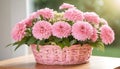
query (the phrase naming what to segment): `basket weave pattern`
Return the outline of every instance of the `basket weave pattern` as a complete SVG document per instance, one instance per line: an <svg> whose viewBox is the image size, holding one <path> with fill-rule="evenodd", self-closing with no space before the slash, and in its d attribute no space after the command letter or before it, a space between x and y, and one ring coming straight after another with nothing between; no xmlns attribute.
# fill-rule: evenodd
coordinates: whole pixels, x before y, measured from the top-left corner
<svg viewBox="0 0 120 69"><path fill-rule="evenodd" d="M90 45L86 44L85 44L82 46L78 45L74 45L69 47L65 47L62 49L58 46L51 45L39 46L40 47L40 51L37 51L36 49L36 45L32 44L34 45L31 45L32 50L36 61L37 63L51 65L68 65L79 64L86 63L89 59L92 53L92 47Z"/></svg>

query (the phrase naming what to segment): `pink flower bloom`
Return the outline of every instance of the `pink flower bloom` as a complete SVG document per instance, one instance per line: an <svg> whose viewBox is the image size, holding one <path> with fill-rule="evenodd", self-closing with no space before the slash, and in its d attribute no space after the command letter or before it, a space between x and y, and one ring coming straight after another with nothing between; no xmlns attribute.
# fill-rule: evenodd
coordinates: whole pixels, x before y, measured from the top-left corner
<svg viewBox="0 0 120 69"><path fill-rule="evenodd" d="M26 25L27 27L31 27L32 25L32 21L36 18L40 16L36 13L38 12L33 12L29 17L21 21L21 23L27 24Z"/></svg>
<svg viewBox="0 0 120 69"><path fill-rule="evenodd" d="M25 19L20 22L23 23L28 27L31 27L32 25L32 19L28 18Z"/></svg>
<svg viewBox="0 0 120 69"><path fill-rule="evenodd" d="M87 20L87 21L92 23L99 24L100 23L100 19L98 15L96 13L92 12L88 12L84 13L85 20Z"/></svg>
<svg viewBox="0 0 120 69"><path fill-rule="evenodd" d="M102 24L103 23L104 25L108 25L107 21L105 19L101 18L100 20Z"/></svg>
<svg viewBox="0 0 120 69"><path fill-rule="evenodd" d="M41 9L37 11L37 14L41 16L45 19L53 18L54 16L53 10L48 8L44 8L46 9Z"/></svg>
<svg viewBox="0 0 120 69"><path fill-rule="evenodd" d="M92 25L87 22L79 21L77 21L77 22L73 24L72 29L72 34L74 38L78 40L85 41L85 40L90 38L90 37L93 33L93 29Z"/></svg>
<svg viewBox="0 0 120 69"><path fill-rule="evenodd" d="M42 40L43 39L48 39L51 35L52 28L51 30L51 24L49 22L45 21L40 21L36 23L35 24L32 29L32 33L35 38L38 39Z"/></svg>
<svg viewBox="0 0 120 69"><path fill-rule="evenodd" d="M74 8L71 9L69 9L65 11L64 16L66 19L73 21L82 21L84 19L83 14L84 13L79 10Z"/></svg>
<svg viewBox="0 0 120 69"><path fill-rule="evenodd" d="M93 33L91 37L89 38L93 41L91 42L95 42L98 38L98 36L97 32L98 32L96 28L93 28Z"/></svg>
<svg viewBox="0 0 120 69"><path fill-rule="evenodd" d="M107 25L103 25L100 29L101 31L100 36L102 40L103 43L107 44L111 44L114 40L114 33L112 29Z"/></svg>
<svg viewBox="0 0 120 69"><path fill-rule="evenodd" d="M26 33L25 34L26 29L26 25L22 23L17 23L13 29L12 30L11 34L12 38L16 41L21 41L23 39L21 38L25 38L24 37Z"/></svg>
<svg viewBox="0 0 120 69"><path fill-rule="evenodd" d="M71 26L66 22L60 21L55 23L54 22L52 29L52 31L53 35L59 38L68 37L70 35L71 31Z"/></svg>
<svg viewBox="0 0 120 69"><path fill-rule="evenodd" d="M38 17L39 17L39 16L38 12L33 12L28 18L32 20Z"/></svg>
<svg viewBox="0 0 120 69"><path fill-rule="evenodd" d="M68 4L69 3L64 3L58 8L61 9L66 9L75 8L74 5Z"/></svg>

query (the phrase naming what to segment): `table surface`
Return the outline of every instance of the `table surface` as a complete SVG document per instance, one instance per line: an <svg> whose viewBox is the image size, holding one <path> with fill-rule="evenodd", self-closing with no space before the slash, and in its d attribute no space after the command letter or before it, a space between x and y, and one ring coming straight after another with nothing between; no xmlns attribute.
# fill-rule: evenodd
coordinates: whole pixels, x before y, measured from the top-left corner
<svg viewBox="0 0 120 69"><path fill-rule="evenodd" d="M97 56L91 56L91 57L88 63L83 64L79 65L72 65L66 66L62 65L64 66L54 65L47 65L37 64L34 59L34 56L32 55L26 55L28 56L23 56L19 57L6 60L0 61L0 69L120 69L119 67L120 65L120 58L105 57Z"/></svg>

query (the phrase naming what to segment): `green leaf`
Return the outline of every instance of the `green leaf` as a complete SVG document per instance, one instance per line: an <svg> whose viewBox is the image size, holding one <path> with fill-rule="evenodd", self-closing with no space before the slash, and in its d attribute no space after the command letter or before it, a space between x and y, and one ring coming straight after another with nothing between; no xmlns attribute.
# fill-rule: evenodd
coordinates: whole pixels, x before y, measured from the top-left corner
<svg viewBox="0 0 120 69"><path fill-rule="evenodd" d="M5 47L13 46L17 45L19 42L15 42L13 43L9 44Z"/></svg>
<svg viewBox="0 0 120 69"><path fill-rule="evenodd" d="M64 44L60 43L57 43L57 45L61 47L63 49L64 48Z"/></svg>
<svg viewBox="0 0 120 69"><path fill-rule="evenodd" d="M90 43L90 45L94 47L95 48L96 48L101 51L104 51L104 44L100 41L98 41L94 43Z"/></svg>
<svg viewBox="0 0 120 69"><path fill-rule="evenodd" d="M45 40L44 39L42 40L38 40L40 41L39 44L41 45L45 45Z"/></svg>
<svg viewBox="0 0 120 69"><path fill-rule="evenodd" d="M12 43L7 45L5 46L7 47L12 46L14 44Z"/></svg>
<svg viewBox="0 0 120 69"><path fill-rule="evenodd" d="M13 50L15 51L21 46L26 43L26 42L28 38L26 37L25 36L22 40L17 43L17 47Z"/></svg>
<svg viewBox="0 0 120 69"><path fill-rule="evenodd" d="M64 48L66 46L70 46L70 43L68 38L64 38L56 40L55 39L56 44L60 46L62 48Z"/></svg>
<svg viewBox="0 0 120 69"><path fill-rule="evenodd" d="M17 45L19 42L20 41L13 43L13 46Z"/></svg>
<svg viewBox="0 0 120 69"><path fill-rule="evenodd" d="M72 26L74 23L71 21L66 21Z"/></svg>
<svg viewBox="0 0 120 69"><path fill-rule="evenodd" d="M70 46L70 43L68 38L63 38L62 44L63 42L64 46Z"/></svg>
<svg viewBox="0 0 120 69"><path fill-rule="evenodd" d="M59 43L60 42L64 40L60 38L56 38L54 36L54 38L55 43Z"/></svg>
<svg viewBox="0 0 120 69"><path fill-rule="evenodd" d="M78 40L73 39L75 40L70 41L70 45L72 45L78 42L76 41Z"/></svg>
<svg viewBox="0 0 120 69"><path fill-rule="evenodd" d="M27 42L28 45L33 44L37 41L36 40L34 37L30 37Z"/></svg>
<svg viewBox="0 0 120 69"><path fill-rule="evenodd" d="M102 42L98 42L98 46L97 46L99 50L104 51L104 44Z"/></svg>
<svg viewBox="0 0 120 69"><path fill-rule="evenodd" d="M15 51L23 44L20 44L18 45L17 46L14 50Z"/></svg>
<svg viewBox="0 0 120 69"><path fill-rule="evenodd" d="M36 49L39 53L40 48L39 50L40 41L38 39Z"/></svg>

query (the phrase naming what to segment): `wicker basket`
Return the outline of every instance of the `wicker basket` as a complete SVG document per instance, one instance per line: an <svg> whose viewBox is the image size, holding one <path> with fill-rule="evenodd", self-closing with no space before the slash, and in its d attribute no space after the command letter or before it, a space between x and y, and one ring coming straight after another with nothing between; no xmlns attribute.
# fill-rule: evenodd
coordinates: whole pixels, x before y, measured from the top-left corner
<svg viewBox="0 0 120 69"><path fill-rule="evenodd" d="M69 47L65 47L62 49L58 46L52 45L38 46L40 47L40 51L38 52L36 49L36 45L32 44L34 45L31 45L31 46L35 59L37 63L51 65L69 65L80 64L88 62L89 59L92 53L92 47L90 45L86 44L85 44L82 46L78 45L74 45Z"/></svg>

